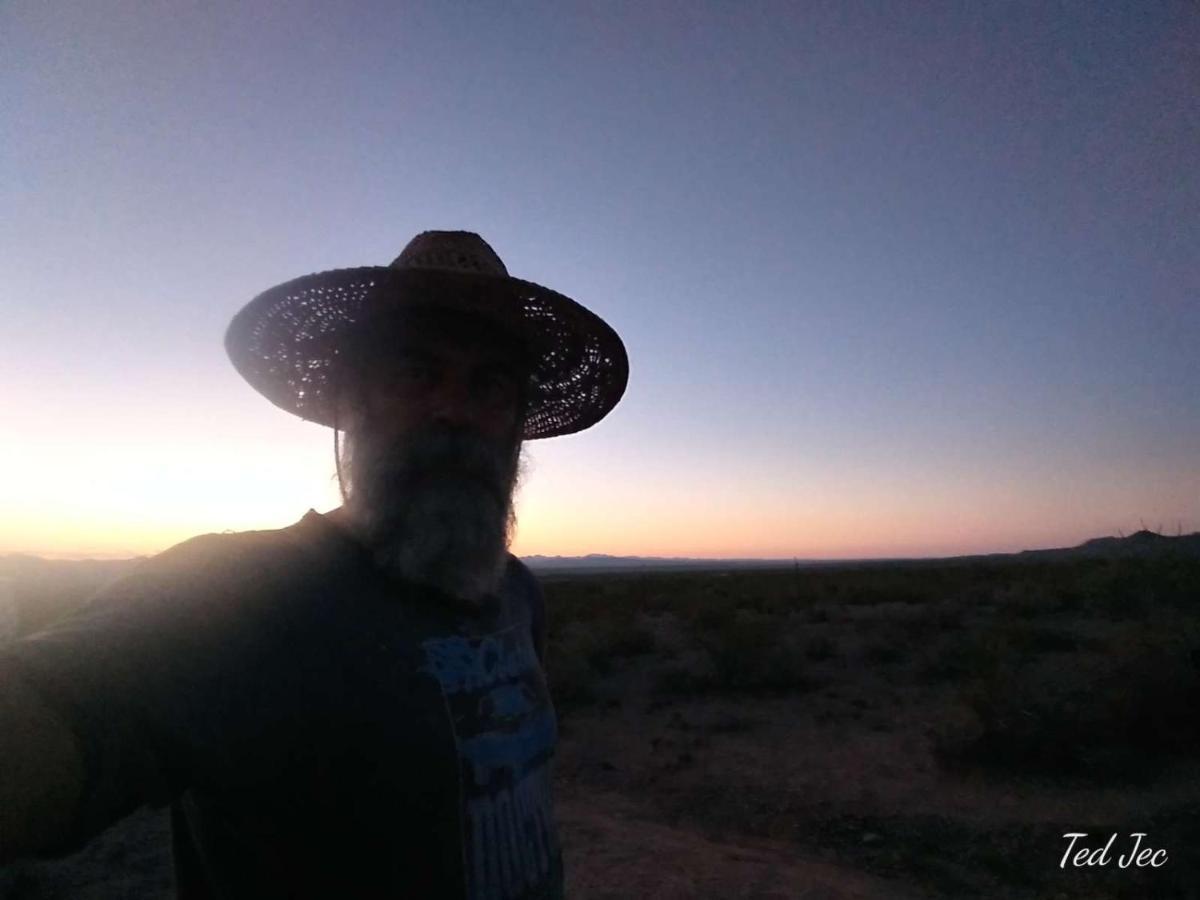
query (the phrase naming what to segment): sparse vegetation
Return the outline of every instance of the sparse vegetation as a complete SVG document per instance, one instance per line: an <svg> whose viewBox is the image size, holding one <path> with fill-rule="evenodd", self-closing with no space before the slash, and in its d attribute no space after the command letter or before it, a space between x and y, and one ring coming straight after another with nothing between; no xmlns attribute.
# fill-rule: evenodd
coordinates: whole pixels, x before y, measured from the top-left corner
<svg viewBox="0 0 1200 900"><path fill-rule="evenodd" d="M697 728L706 738L662 762L655 779L684 779L725 741L758 741L768 755L782 734L772 705L797 697L796 714L811 716L811 729L828 729L832 748L849 732L900 745L922 735L925 756L910 757L945 784L960 779L1035 796L1042 791L1123 791L1140 818L1013 822L986 823L990 809L915 814L876 800L876 813L864 817L860 800L839 811L837 795L817 801L731 769L715 781L681 780L663 795L663 818L726 834L755 834L796 841L799 847L910 883L933 896L1185 897L1196 869L1180 842L1200 829L1195 801L1155 807L1139 799L1181 766L1200 774L1200 560L1190 558L1112 560L1099 558L901 565L805 571L798 590L795 571L731 573L664 573L610 578L607 593L586 578L556 581L548 594L552 633L592 632L612 666L585 670L597 683L618 682L633 664L648 673L643 685L646 715L675 732L687 723L669 706L703 700L766 704L753 728L735 718ZM1141 831L1146 818L1180 846L1179 867L1158 877L1143 871L1119 889L1089 872L1071 880L1051 860L1065 830ZM600 707L572 700L565 715L604 715ZM657 636L643 637L638 610L653 613ZM909 718L919 708L921 726Z"/></svg>

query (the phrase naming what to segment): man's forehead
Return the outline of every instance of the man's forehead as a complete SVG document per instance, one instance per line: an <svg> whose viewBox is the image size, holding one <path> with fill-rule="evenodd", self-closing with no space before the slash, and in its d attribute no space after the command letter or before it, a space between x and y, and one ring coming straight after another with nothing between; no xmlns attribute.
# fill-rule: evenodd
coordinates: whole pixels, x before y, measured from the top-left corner
<svg viewBox="0 0 1200 900"><path fill-rule="evenodd" d="M463 360L484 364L505 364L520 369L529 365L527 348L516 336L504 330L499 324L476 317L439 311L434 313L417 312L396 318L371 329L362 348L370 359L383 360L404 354L418 354Z"/></svg>

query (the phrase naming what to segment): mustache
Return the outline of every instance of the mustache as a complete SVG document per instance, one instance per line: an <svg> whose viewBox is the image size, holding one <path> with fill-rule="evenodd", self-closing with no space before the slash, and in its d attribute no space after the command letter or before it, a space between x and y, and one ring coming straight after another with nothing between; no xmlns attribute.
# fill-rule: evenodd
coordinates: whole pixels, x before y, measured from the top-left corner
<svg viewBox="0 0 1200 900"><path fill-rule="evenodd" d="M499 447L472 429L440 424L434 424L393 440L376 439L371 433L357 435L353 443L354 468L363 475L368 475L374 492L382 492L387 495L401 495L432 482L473 482L486 486L500 503L506 500L512 479L515 453Z"/></svg>

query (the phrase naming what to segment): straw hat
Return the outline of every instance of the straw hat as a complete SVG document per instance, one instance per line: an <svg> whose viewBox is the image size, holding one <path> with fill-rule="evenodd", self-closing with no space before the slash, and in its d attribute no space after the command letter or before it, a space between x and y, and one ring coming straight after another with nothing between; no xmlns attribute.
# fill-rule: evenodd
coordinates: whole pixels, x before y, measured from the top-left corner
<svg viewBox="0 0 1200 900"><path fill-rule="evenodd" d="M413 238L391 265L338 269L300 277L260 293L233 317L225 336L225 348L239 374L274 404L305 419L333 427L332 379L354 340L378 324L394 320L405 312L433 308L475 315L518 338L532 354L533 382L522 437L526 440L574 433L594 425L616 405L625 390L628 374L627 354L620 338L607 323L574 300L545 287L509 276L503 261L479 235L470 232L426 231Z"/></svg>

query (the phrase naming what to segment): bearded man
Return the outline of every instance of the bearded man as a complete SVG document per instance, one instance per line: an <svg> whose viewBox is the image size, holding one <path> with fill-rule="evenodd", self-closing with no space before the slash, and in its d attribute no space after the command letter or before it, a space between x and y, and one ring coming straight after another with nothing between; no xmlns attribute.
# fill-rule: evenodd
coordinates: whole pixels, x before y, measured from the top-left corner
<svg viewBox="0 0 1200 900"><path fill-rule="evenodd" d="M563 896L563 865L552 803L551 768L558 728L544 673L545 617L540 586L510 551L522 441L576 432L598 422L624 392L629 364L621 340L604 321L562 294L513 277L483 239L469 232L423 232L391 264L307 275L262 293L236 314L225 345L237 370L272 403L333 430L342 507L277 530L201 535L151 558L52 628L7 646L0 655L0 858L66 854L141 805L170 806L177 897L388 897L547 898Z"/></svg>

